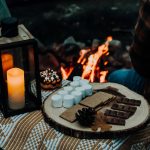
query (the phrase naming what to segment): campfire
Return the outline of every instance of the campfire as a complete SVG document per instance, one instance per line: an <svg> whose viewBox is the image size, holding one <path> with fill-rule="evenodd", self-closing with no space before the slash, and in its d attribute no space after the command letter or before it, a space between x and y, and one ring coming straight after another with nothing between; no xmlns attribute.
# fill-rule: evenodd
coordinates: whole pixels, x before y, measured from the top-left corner
<svg viewBox="0 0 150 150"><path fill-rule="evenodd" d="M81 76L83 79L87 79L91 82L106 82L106 77L109 71L105 67L108 63L106 57L108 57L109 53L109 42L112 41L112 37L110 36L109 36L104 43L96 48L89 48L80 50L79 57L76 63L82 66L82 72ZM61 66L61 71L63 80L64 79L68 79L71 74L75 68L75 66L74 66L70 65L72 66L66 67Z"/></svg>

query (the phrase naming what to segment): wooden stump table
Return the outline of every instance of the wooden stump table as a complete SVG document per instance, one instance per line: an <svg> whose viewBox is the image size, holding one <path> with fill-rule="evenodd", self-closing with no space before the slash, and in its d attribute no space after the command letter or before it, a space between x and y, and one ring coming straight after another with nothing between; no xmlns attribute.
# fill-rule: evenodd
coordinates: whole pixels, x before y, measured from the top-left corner
<svg viewBox="0 0 150 150"><path fill-rule="evenodd" d="M142 96L130 90L124 86L114 83L92 83L91 85L92 85L94 90L98 90L106 88L110 86L115 88L118 89L118 92L124 95L128 98L134 99L141 100L141 104L140 107L138 107L135 114L128 119L126 120L126 124L125 126L113 125L112 126L111 130L106 132L96 131L96 132L91 130L91 128L87 128L80 126L78 122L71 123L65 120L60 117L60 114L66 110L66 108L56 108L52 107L51 102L51 95L46 99L43 105L43 111L45 118L46 121L57 130L70 136L73 136L79 138L110 138L117 137L129 134L143 127L146 123L149 117L149 106L146 99ZM102 112L108 107L106 107L101 110Z"/></svg>

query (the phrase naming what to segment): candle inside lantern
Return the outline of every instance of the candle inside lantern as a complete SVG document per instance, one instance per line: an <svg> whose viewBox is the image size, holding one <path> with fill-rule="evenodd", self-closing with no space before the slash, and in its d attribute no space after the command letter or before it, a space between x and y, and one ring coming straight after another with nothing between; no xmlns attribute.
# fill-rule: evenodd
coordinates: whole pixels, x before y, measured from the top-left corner
<svg viewBox="0 0 150 150"><path fill-rule="evenodd" d="M10 108L15 110L23 108L25 105L25 92L24 75L24 71L22 69L18 68L12 68L7 71L7 79L8 95L8 103Z"/></svg>
<svg viewBox="0 0 150 150"><path fill-rule="evenodd" d="M11 68L13 67L13 56L11 54L8 53L2 54L1 58L2 56L2 64L4 76L6 77L6 71Z"/></svg>

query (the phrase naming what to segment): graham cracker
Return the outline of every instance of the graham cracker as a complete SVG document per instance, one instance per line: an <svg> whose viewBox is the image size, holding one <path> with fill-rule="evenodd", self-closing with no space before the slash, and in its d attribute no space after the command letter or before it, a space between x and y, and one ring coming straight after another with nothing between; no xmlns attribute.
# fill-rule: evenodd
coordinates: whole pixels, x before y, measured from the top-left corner
<svg viewBox="0 0 150 150"><path fill-rule="evenodd" d="M62 118L70 122L71 122L71 123L76 121L76 116L75 115L77 111L83 109L81 108L85 108L87 107L82 105L76 104L78 105L75 105L72 107L63 112L60 116Z"/></svg>
<svg viewBox="0 0 150 150"><path fill-rule="evenodd" d="M102 103L103 103L114 96L114 95L103 92L102 93L101 91L91 96L86 98L80 102L80 104L88 107L95 108Z"/></svg>

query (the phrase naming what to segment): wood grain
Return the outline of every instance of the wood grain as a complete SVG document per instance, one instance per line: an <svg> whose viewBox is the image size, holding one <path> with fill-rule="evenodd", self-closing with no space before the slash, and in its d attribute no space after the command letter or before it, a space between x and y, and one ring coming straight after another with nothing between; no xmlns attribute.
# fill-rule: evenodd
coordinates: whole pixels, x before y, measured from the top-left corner
<svg viewBox="0 0 150 150"><path fill-rule="evenodd" d="M44 103L43 108L43 113L45 117L45 120L52 126L59 131L60 131L70 136L73 136L79 138L111 138L123 136L130 134L136 131L141 128L147 123L149 116L149 106L147 100L142 96L130 90L124 86L114 83L103 83L105 84L97 83L92 83L93 89L96 90L106 88L109 86L111 86L118 89L119 92L123 94L128 98L141 100L141 106L137 108L135 114L128 119L126 120L126 124L125 126L113 125L112 126L111 130L106 132L101 132L101 130L99 130L95 132L90 129L92 128L87 128L80 126L78 122L77 121L72 123L69 122L60 117L60 113L61 114L67 109L65 108L61 108L57 109L52 107L51 102L51 98L52 94ZM105 112L106 109L110 109L109 106L107 106L100 111Z"/></svg>

